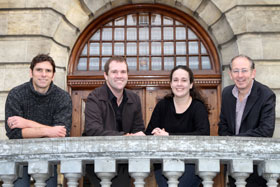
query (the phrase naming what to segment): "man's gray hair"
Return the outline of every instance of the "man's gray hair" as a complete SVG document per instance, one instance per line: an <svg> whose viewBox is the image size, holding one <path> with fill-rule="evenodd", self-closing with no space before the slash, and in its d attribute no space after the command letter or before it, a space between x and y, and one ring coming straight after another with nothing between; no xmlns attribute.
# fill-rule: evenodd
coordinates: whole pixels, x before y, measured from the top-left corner
<svg viewBox="0 0 280 187"><path fill-rule="evenodd" d="M250 63L251 64L251 68L252 70L255 69L255 64L253 60L249 57L245 55L241 54L239 55L238 55L232 58L230 64L229 69L232 70L232 64L234 60L240 57L242 58L246 58Z"/></svg>

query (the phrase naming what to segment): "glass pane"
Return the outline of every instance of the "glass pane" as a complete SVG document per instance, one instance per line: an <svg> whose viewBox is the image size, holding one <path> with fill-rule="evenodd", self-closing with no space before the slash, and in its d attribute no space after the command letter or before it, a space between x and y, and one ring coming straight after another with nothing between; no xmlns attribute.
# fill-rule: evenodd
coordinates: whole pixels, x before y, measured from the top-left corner
<svg viewBox="0 0 280 187"><path fill-rule="evenodd" d="M161 15L157 14L152 14L151 17L151 25L161 25Z"/></svg>
<svg viewBox="0 0 280 187"><path fill-rule="evenodd" d="M151 40L161 40L161 28L159 27L155 27L151 28Z"/></svg>
<svg viewBox="0 0 280 187"><path fill-rule="evenodd" d="M102 32L102 40L112 40L112 28L104 28Z"/></svg>
<svg viewBox="0 0 280 187"><path fill-rule="evenodd" d="M116 28L115 31L114 36L115 34L115 40L124 40L124 28Z"/></svg>
<svg viewBox="0 0 280 187"><path fill-rule="evenodd" d="M91 43L90 46L90 55L99 55L100 53L100 44L98 43Z"/></svg>
<svg viewBox="0 0 280 187"><path fill-rule="evenodd" d="M149 43L145 42L141 42L140 44L139 42L139 55L149 55Z"/></svg>
<svg viewBox="0 0 280 187"><path fill-rule="evenodd" d="M189 40L193 39L197 39L197 37L195 33L190 29L188 29L188 38Z"/></svg>
<svg viewBox="0 0 280 187"><path fill-rule="evenodd" d="M176 66L181 65L187 65L186 57L176 57Z"/></svg>
<svg viewBox="0 0 280 187"><path fill-rule="evenodd" d="M87 55L87 44L86 44L82 51L81 55Z"/></svg>
<svg viewBox="0 0 280 187"><path fill-rule="evenodd" d="M87 70L87 58L80 58L78 63L77 70Z"/></svg>
<svg viewBox="0 0 280 187"><path fill-rule="evenodd" d="M137 53L137 44L135 43L127 43L127 55L136 55Z"/></svg>
<svg viewBox="0 0 280 187"><path fill-rule="evenodd" d="M161 57L152 57L152 70L161 70L162 62Z"/></svg>
<svg viewBox="0 0 280 187"><path fill-rule="evenodd" d="M211 65L209 57L207 56L208 57L203 57L201 58L202 62L202 69L211 69Z"/></svg>
<svg viewBox="0 0 280 187"><path fill-rule="evenodd" d="M115 25L118 26L123 26L125 22L124 17L120 17L116 19L115 20Z"/></svg>
<svg viewBox="0 0 280 187"><path fill-rule="evenodd" d="M136 40L137 38L137 32L136 28L127 28L127 40Z"/></svg>
<svg viewBox="0 0 280 187"><path fill-rule="evenodd" d="M186 42L176 42L176 54L178 54L185 55L186 53Z"/></svg>
<svg viewBox="0 0 280 187"><path fill-rule="evenodd" d="M96 32L95 33L91 38L91 40L98 40L99 42L100 38L100 30L99 30Z"/></svg>
<svg viewBox="0 0 280 187"><path fill-rule="evenodd" d="M146 13L142 14L140 14L139 17L139 25L148 25L149 23L149 15Z"/></svg>
<svg viewBox="0 0 280 187"><path fill-rule="evenodd" d="M199 64L198 57L189 57L189 65L190 69L199 69Z"/></svg>
<svg viewBox="0 0 280 187"><path fill-rule="evenodd" d="M110 43L103 43L102 48L102 55L112 55L112 44Z"/></svg>
<svg viewBox="0 0 280 187"><path fill-rule="evenodd" d="M152 46L151 44L152 48L152 52L151 55L161 55L161 43L159 42L152 42Z"/></svg>
<svg viewBox="0 0 280 187"><path fill-rule="evenodd" d="M90 58L89 66L89 70L94 70L99 71L99 58Z"/></svg>
<svg viewBox="0 0 280 187"><path fill-rule="evenodd" d="M186 40L186 31L185 27L176 27L176 40Z"/></svg>
<svg viewBox="0 0 280 187"><path fill-rule="evenodd" d="M183 25L181 22L175 21L175 24L178 25Z"/></svg>
<svg viewBox="0 0 280 187"><path fill-rule="evenodd" d="M104 66L107 61L108 59L109 61L109 57L105 57L103 58L102 59L102 67L101 67L104 72Z"/></svg>
<svg viewBox="0 0 280 187"><path fill-rule="evenodd" d="M165 57L164 60L164 70L170 70L174 68L174 58L172 57Z"/></svg>
<svg viewBox="0 0 280 187"><path fill-rule="evenodd" d="M139 31L139 40L149 40L149 32L148 28L140 28Z"/></svg>
<svg viewBox="0 0 280 187"><path fill-rule="evenodd" d="M139 69L142 70L149 70L149 59L145 57L141 57L139 60Z"/></svg>
<svg viewBox="0 0 280 187"><path fill-rule="evenodd" d="M137 58L132 58L128 57L130 58L126 58L128 65L129 70L137 70Z"/></svg>
<svg viewBox="0 0 280 187"><path fill-rule="evenodd" d="M112 22L108 22L110 23L105 24L105 26L112 26Z"/></svg>
<svg viewBox="0 0 280 187"><path fill-rule="evenodd" d="M164 42L164 54L169 55L173 55L174 53L174 43L172 42Z"/></svg>
<svg viewBox="0 0 280 187"><path fill-rule="evenodd" d="M198 52L198 42L189 42L189 54L198 54L199 50Z"/></svg>
<svg viewBox="0 0 280 187"><path fill-rule="evenodd" d="M172 25L173 23L173 19L169 17L164 16L163 19L163 24L166 25Z"/></svg>
<svg viewBox="0 0 280 187"><path fill-rule="evenodd" d="M203 54L207 54L207 51L203 43L201 41L201 53Z"/></svg>
<svg viewBox="0 0 280 187"><path fill-rule="evenodd" d="M124 43L115 43L114 46L114 55L124 55Z"/></svg>
<svg viewBox="0 0 280 187"><path fill-rule="evenodd" d="M127 25L136 25L137 17L135 14L131 14L133 15L128 15L127 18Z"/></svg>
<svg viewBox="0 0 280 187"><path fill-rule="evenodd" d="M174 39L173 32L173 28L171 27L165 27L164 30L164 40L173 40Z"/></svg>

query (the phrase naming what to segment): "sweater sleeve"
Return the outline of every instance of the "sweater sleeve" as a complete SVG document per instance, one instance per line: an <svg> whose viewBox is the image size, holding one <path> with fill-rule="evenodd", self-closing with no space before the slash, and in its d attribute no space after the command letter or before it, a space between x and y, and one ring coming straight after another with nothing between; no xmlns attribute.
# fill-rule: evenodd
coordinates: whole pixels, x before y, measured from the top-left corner
<svg viewBox="0 0 280 187"><path fill-rule="evenodd" d="M153 130L154 129L158 127L160 128L160 123L161 125L160 120L161 112L160 107L161 103L160 105L161 102L159 102L155 107L150 120L147 128L145 132L146 135L151 135L151 133Z"/></svg>
<svg viewBox="0 0 280 187"><path fill-rule="evenodd" d="M70 96L67 92L63 91L61 95L59 96L59 100L56 104L56 109L54 114L53 115L53 126L65 126L66 130L66 135L67 137L71 135L70 134L72 123L72 101Z"/></svg>
<svg viewBox="0 0 280 187"><path fill-rule="evenodd" d="M22 100L17 92L13 90L11 90L7 97L5 107L5 124L6 134L9 139L22 139L22 129L18 128L12 129L10 129L7 123L8 118L14 116L19 116L23 117L23 113L20 100L21 101Z"/></svg>

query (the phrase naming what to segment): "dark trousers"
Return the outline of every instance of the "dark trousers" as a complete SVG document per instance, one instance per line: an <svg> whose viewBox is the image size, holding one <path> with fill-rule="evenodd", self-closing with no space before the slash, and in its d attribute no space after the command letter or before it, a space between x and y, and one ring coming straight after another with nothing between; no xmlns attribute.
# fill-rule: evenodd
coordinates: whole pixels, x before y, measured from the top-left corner
<svg viewBox="0 0 280 187"><path fill-rule="evenodd" d="M131 181L131 177L129 176L128 169L128 164L118 164L116 176L112 179L112 183L111 187L130 187ZM101 181L95 173L94 170L94 166L93 164L90 164L86 165L86 176L90 182L90 183L94 185L94 187L101 187L100 183Z"/></svg>
<svg viewBox="0 0 280 187"><path fill-rule="evenodd" d="M181 177L179 179L179 183L178 187L199 187L201 182L201 180L199 176L195 175L195 165L193 164L185 164L185 170ZM161 165L159 164L155 164L154 166L154 170L155 176L158 186L159 187L168 187L167 178L163 175Z"/></svg>
<svg viewBox="0 0 280 187"><path fill-rule="evenodd" d="M261 176L258 175L257 169L257 165L254 165L253 169L253 173L246 179L247 185L246 183L246 187L266 187L267 185L266 186L267 181ZM236 181L233 177L229 176L229 181L230 187L236 187L235 183Z"/></svg>
<svg viewBox="0 0 280 187"><path fill-rule="evenodd" d="M23 166L22 171L22 176L17 179L14 183L14 187L29 187L31 186L30 181L30 175L28 173L28 166ZM45 186L50 187L57 187L57 165L54 166L54 171L53 176L52 176L46 181L47 185Z"/></svg>

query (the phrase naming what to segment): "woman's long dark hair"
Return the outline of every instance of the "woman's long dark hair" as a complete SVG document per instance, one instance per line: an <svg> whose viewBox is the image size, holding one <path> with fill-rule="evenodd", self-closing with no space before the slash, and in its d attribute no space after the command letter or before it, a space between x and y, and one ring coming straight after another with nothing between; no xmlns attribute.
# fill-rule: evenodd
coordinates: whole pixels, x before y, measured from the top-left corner
<svg viewBox="0 0 280 187"><path fill-rule="evenodd" d="M187 71L189 75L189 78L190 84L193 84L192 88L190 90L190 96L193 98L191 99L196 99L202 102L205 106L209 114L210 109L207 103L202 95L201 96L200 90L201 89L197 88L194 82L194 76L192 70L188 67L183 65L179 65L175 67L171 70L170 77L170 84L172 81L173 75L176 70L181 69ZM171 94L166 95L165 98L169 98L174 97L174 94L171 89Z"/></svg>

